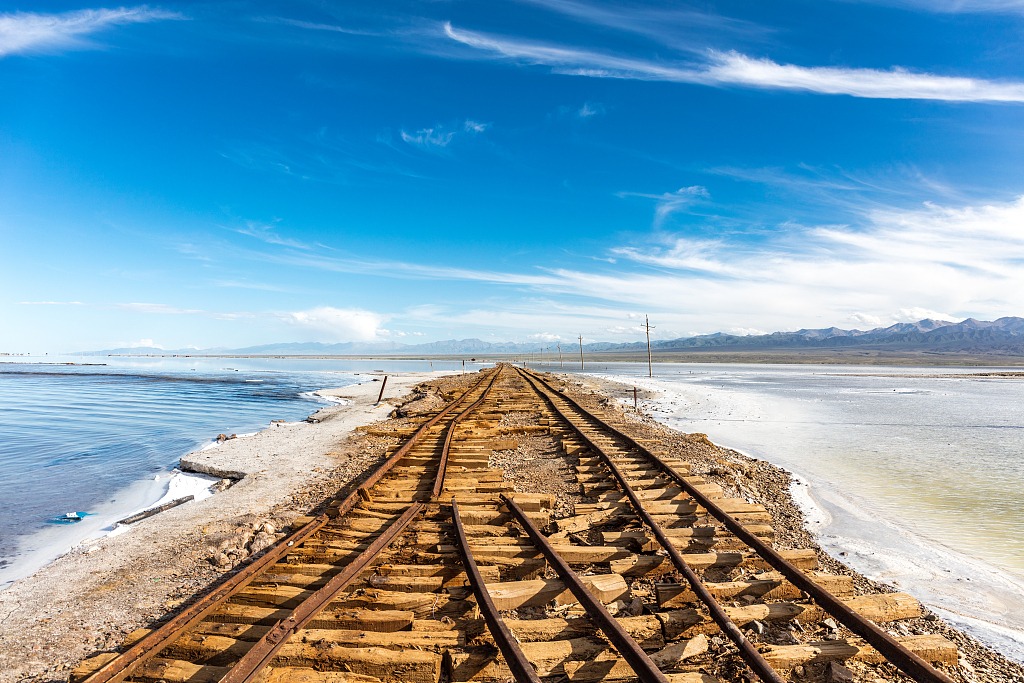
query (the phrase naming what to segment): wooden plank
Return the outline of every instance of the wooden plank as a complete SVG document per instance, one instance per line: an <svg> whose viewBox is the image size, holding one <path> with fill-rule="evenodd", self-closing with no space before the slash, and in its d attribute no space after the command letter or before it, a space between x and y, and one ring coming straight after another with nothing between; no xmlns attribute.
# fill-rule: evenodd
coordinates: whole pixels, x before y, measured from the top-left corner
<svg viewBox="0 0 1024 683"><path fill-rule="evenodd" d="M382 683L382 679L372 676L368 676L349 672L329 671L319 671L306 667L274 667L266 670L260 677L261 683Z"/></svg>
<svg viewBox="0 0 1024 683"><path fill-rule="evenodd" d="M764 622L798 620L805 624L817 623L828 617L828 613L815 604L807 602L780 601L739 606L724 606L724 610L731 620L739 626L744 626L756 620ZM920 617L923 612L921 604L914 598L905 593L842 597L840 599L863 616L877 623L883 623ZM666 625L666 631L681 635L693 635L699 633L718 633L719 627L708 618L698 616L694 613L695 621L683 624Z"/></svg>
<svg viewBox="0 0 1024 683"><path fill-rule="evenodd" d="M328 629L332 628L383 631L395 631L408 629L412 627L416 615L411 610L346 608L329 608L316 617L309 625L310 628ZM213 622L244 624L254 624L271 626L291 615L290 610L248 606L228 603L207 618L206 621Z"/></svg>
<svg viewBox="0 0 1024 683"><path fill-rule="evenodd" d="M554 545L556 552L567 562L577 564L589 564L609 562L615 560L631 560L635 556L623 548L611 546L590 546ZM471 545L475 559L480 562L484 562L496 558L537 557L540 553L531 545L524 546L480 545ZM448 546L439 546L440 550L447 552Z"/></svg>
<svg viewBox="0 0 1024 683"><path fill-rule="evenodd" d="M789 600L802 598L802 592L776 572L764 572L745 580L722 582L709 582L705 584L715 597L722 599L734 599L747 596L769 600ZM697 602L697 598L687 585L674 583L657 583L655 587L658 604L663 607L683 607ZM811 571L808 575L834 595L842 597L854 595L855 589L852 577Z"/></svg>
<svg viewBox="0 0 1024 683"><path fill-rule="evenodd" d="M842 661L853 659L873 663L885 662L885 658L873 648L860 639L821 641L798 645L769 645L762 648L762 654L773 668L787 670L803 664L832 661ZM941 635L929 634L925 635L898 637L897 640L911 651L929 662L956 665L958 660L957 647Z"/></svg>
<svg viewBox="0 0 1024 683"><path fill-rule="evenodd" d="M715 567L729 567L742 566L754 568L767 568L767 563L756 554L736 551L689 553L681 553L684 559L691 568L699 570ZM638 555L631 558L611 561L610 565L613 572L629 576L639 576L674 571L674 567L667 556L657 555ZM802 570L816 569L818 565L816 551L808 549L795 550L785 549L778 551L783 557Z"/></svg>
<svg viewBox="0 0 1024 683"><path fill-rule="evenodd" d="M487 589L498 610L510 610L522 607L538 607L556 600L560 604L570 604L577 601L559 578L487 584ZM581 577L589 592L605 604L621 599L627 601L631 599L629 588L623 578L617 574L605 574Z"/></svg>
<svg viewBox="0 0 1024 683"><path fill-rule="evenodd" d="M596 635L597 629L588 617L577 617L568 619L558 618L536 619L506 619L505 623L520 642L536 642L568 639ZM631 636L646 650L655 650L666 646L660 619L653 614L631 617L621 617L617 620Z"/></svg>

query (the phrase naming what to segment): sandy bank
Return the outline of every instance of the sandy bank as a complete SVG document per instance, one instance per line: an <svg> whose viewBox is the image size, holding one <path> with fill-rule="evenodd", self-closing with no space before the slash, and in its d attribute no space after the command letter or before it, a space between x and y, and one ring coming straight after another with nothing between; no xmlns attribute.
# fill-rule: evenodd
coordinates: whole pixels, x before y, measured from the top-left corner
<svg viewBox="0 0 1024 683"><path fill-rule="evenodd" d="M313 422L275 423L257 434L239 437L182 457L182 468L241 479L230 488L207 499L189 503L137 523L120 533L83 544L39 571L0 592L0 681L37 681L66 680L70 667L93 651L117 645L127 633L161 616L221 576L231 565L272 542L288 522L314 505L315 491L329 493L369 467L380 454L362 443L358 448L345 442L355 427L387 418L396 401L415 385L448 373L389 374L383 402L375 406L382 374L359 384L317 393L347 402L322 408L311 416Z"/></svg>

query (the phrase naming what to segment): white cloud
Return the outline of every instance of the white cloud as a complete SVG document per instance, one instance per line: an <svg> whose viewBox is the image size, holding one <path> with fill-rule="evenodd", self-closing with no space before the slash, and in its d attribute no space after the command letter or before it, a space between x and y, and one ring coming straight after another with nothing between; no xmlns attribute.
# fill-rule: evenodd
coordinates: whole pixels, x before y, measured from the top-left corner
<svg viewBox="0 0 1024 683"><path fill-rule="evenodd" d="M758 36L772 31L759 25L714 13L685 7L680 3L668 3L662 7L646 7L636 3L610 3L603 6L593 3L574 0L518 0L582 21L600 26L638 34L677 47L684 38L692 34L726 33L747 36Z"/></svg>
<svg viewBox="0 0 1024 683"><path fill-rule="evenodd" d="M373 31L362 29L355 29L339 25L305 21L283 17L260 17L253 19L256 21L281 24L314 31L321 31L348 35L378 37L386 34L377 31Z"/></svg>
<svg viewBox="0 0 1024 683"><path fill-rule="evenodd" d="M132 8L76 10L58 14L47 14L24 12L0 14L0 57L21 53L42 52L53 52L90 47L88 36L113 26L185 18L179 14L140 6Z"/></svg>
<svg viewBox="0 0 1024 683"><path fill-rule="evenodd" d="M755 59L733 51L723 52L711 51L711 63L705 72L712 82L727 85L745 85L758 88L798 90L827 94L841 94L864 98L960 101L1024 102L1024 82L1002 82L964 77L952 77L912 71L899 67L888 70L865 69L838 67L807 67L777 63L768 59Z"/></svg>
<svg viewBox="0 0 1024 683"><path fill-rule="evenodd" d="M500 37L455 28L447 22L443 30L449 38L471 48L499 57L529 64L549 66L557 73L579 76L673 82L714 86L738 86L846 95L867 98L987 102L1024 102L1024 81L999 81L916 72L900 67L885 70L844 67L808 67L755 58L732 51L707 50L703 61L689 63L665 62L618 56L587 50Z"/></svg>
<svg viewBox="0 0 1024 683"><path fill-rule="evenodd" d="M527 339L545 342L559 342L566 340L560 335L547 332L542 332L528 335Z"/></svg>
<svg viewBox="0 0 1024 683"><path fill-rule="evenodd" d="M881 4L902 7L909 7L929 12L942 13L1019 13L1024 12L1024 1L1020 0L863 0L875 4Z"/></svg>
<svg viewBox="0 0 1024 683"><path fill-rule="evenodd" d="M160 349L165 348L155 343L153 339L149 338L145 338L132 342L128 343L126 346L129 348L154 348Z"/></svg>
<svg viewBox="0 0 1024 683"><path fill-rule="evenodd" d="M621 192L616 196L623 197L638 197L656 200L654 227L661 227L665 220L673 214L702 199L710 199L710 194L704 186L688 186L674 191L657 194L630 192Z"/></svg>
<svg viewBox="0 0 1024 683"><path fill-rule="evenodd" d="M612 253L635 262L658 267L679 270L686 270L718 276L742 277L745 272L741 266L733 265L722 257L722 251L728 247L720 240L700 240L688 238L674 238L662 247L655 248L617 247L612 249Z"/></svg>
<svg viewBox="0 0 1024 683"><path fill-rule="evenodd" d="M883 321L880 316L857 312L850 315L849 319L854 322L861 325L865 325L871 328L875 328L881 326Z"/></svg>
<svg viewBox="0 0 1024 683"><path fill-rule="evenodd" d="M596 103L586 102L576 112L577 116L582 119L587 119L604 113L605 111L603 105Z"/></svg>
<svg viewBox="0 0 1024 683"><path fill-rule="evenodd" d="M318 339L326 339L332 341L371 341L387 335L389 333L381 327L386 319L382 314L360 309L343 309L324 306L308 310L284 313L278 317L287 323L302 328L316 335Z"/></svg>
<svg viewBox="0 0 1024 683"><path fill-rule="evenodd" d="M525 272L493 271L399 262L355 261L315 254L259 254L259 258L306 267L384 277L468 282L534 293L541 299L522 299L487 310L451 310L446 307L422 306L395 316L440 330L461 329L497 332L506 338L537 329L572 340L579 331L598 340L612 333L640 339L635 322L648 312L662 339L682 331L714 332L740 327L761 330L780 330L829 326L849 321L874 327L926 317L958 319L970 316L986 319L1022 314L1019 292L1024 291L1024 205L1023 197L1012 201L962 206L923 204L916 207L877 209L862 214L856 225L816 227L788 225L774 237L763 235L755 242L725 234L714 240L699 240L664 234L659 242L618 246L610 250L616 262L593 262L595 270L538 268ZM370 313L363 336L374 334L383 317Z"/></svg>
<svg viewBox="0 0 1024 683"><path fill-rule="evenodd" d="M409 133L404 130L400 132L401 139L408 144L426 148L431 147L447 147L451 142L454 137L455 133L451 131L446 132L436 128L424 128L413 133Z"/></svg>
<svg viewBox="0 0 1024 683"><path fill-rule="evenodd" d="M610 335L619 337L624 336L636 337L644 333L644 328L640 326L631 326L615 325L613 326L606 327L602 330Z"/></svg>
<svg viewBox="0 0 1024 683"><path fill-rule="evenodd" d="M254 238L271 245L290 247L300 249L311 249L311 246L301 242L280 236L272 226L253 221L246 221L246 227L235 229L235 232Z"/></svg>
<svg viewBox="0 0 1024 683"><path fill-rule="evenodd" d="M400 137L407 144L427 150L442 150L451 144L461 135L469 135L474 136L487 131L491 124L478 122L471 119L467 119L457 126L439 124L433 127L419 129L411 133L405 130L400 130Z"/></svg>
<svg viewBox="0 0 1024 683"><path fill-rule="evenodd" d="M915 307L913 308L905 308L901 309L891 316L895 322L915 322L926 319L953 321L957 317L925 308Z"/></svg>

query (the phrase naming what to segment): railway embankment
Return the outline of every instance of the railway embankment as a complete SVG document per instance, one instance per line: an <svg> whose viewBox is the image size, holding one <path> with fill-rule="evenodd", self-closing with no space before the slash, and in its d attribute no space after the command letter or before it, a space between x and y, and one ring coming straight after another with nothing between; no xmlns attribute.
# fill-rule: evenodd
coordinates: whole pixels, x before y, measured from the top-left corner
<svg viewBox="0 0 1024 683"><path fill-rule="evenodd" d="M239 484L212 498L206 518L184 517L178 508L142 522L132 533L70 555L0 597L5 647L0 657L4 680L67 680L96 681L125 673L125 680L278 681L507 681L516 659L533 675L549 680L596 681L652 680L695 683L760 679L815 682L907 680L899 667L918 680L999 683L1024 680L1024 669L944 624L910 596L868 581L821 551L805 529L784 471L712 444L705 436L671 431L571 377L538 376L505 366L499 371L436 379L388 407L393 418L352 429L379 415L364 396L350 396L362 417L346 424L343 410L299 429L309 432L299 450L321 454L305 466L266 444L257 447ZM249 507L224 507L228 495L280 476L286 482L274 497L253 495ZM485 593L496 605L492 615L483 603ZM515 637L498 637L502 622Z"/></svg>

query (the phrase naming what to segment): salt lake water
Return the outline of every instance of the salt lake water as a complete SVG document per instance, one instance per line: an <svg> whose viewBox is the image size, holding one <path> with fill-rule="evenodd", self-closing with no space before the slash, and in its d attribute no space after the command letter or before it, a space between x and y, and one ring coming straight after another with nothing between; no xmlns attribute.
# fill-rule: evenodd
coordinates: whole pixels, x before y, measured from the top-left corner
<svg viewBox="0 0 1024 683"><path fill-rule="evenodd" d="M641 406L662 422L684 431L706 433L713 441L782 466L799 478L793 492L804 508L823 547L869 577L889 582L918 596L936 611L1016 659L1024 662L1024 379L979 378L966 375L999 368L886 368L859 366L802 366L655 364L655 378L647 378L647 364L599 364L594 374L652 390L655 397Z"/></svg>
<svg viewBox="0 0 1024 683"><path fill-rule="evenodd" d="M209 495L210 478L173 472L179 457L223 434L248 434L267 427L272 419L301 420L322 406L311 392L372 379L364 373L461 369L461 362L295 360L287 359L143 358L76 357L59 359L7 358L0 368L0 586L30 572L81 541L111 531L115 521L161 500L188 494ZM52 519L73 510L92 513L81 522L55 525ZM80 365L57 365L54 360L75 362Z"/></svg>

